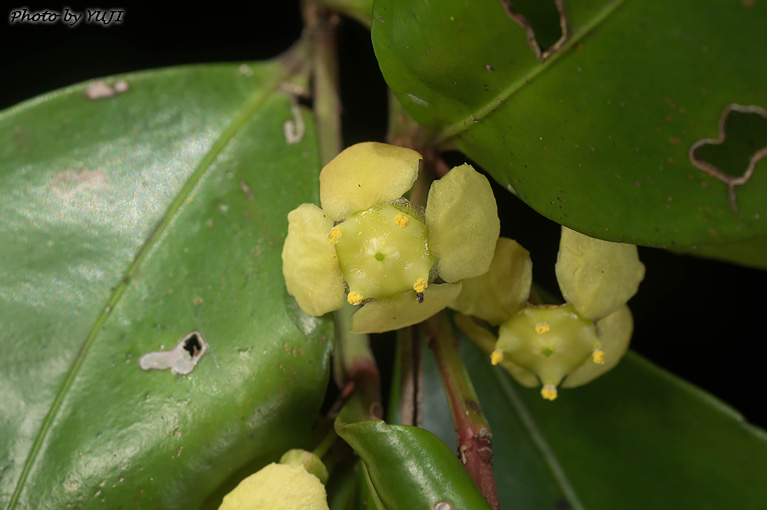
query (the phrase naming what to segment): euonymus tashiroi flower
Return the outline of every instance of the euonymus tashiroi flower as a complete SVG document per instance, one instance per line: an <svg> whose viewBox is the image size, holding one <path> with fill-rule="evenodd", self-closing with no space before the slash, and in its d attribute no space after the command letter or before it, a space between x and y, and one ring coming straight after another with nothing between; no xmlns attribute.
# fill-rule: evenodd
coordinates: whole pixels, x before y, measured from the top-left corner
<svg viewBox="0 0 767 510"><path fill-rule="evenodd" d="M500 228L495 200L488 180L467 164L454 168L431 186L425 210L401 198L415 183L421 157L417 151L380 143L368 142L350 146L324 167L320 175L320 208L312 204L303 204L288 215L289 227L282 254L284 275L288 291L306 313L317 316L342 308L344 301L361 306L352 316L351 331L363 333L388 331L420 322L443 309L457 297L461 287L460 281L486 272L490 264Z"/></svg>
<svg viewBox="0 0 767 510"><path fill-rule="evenodd" d="M500 326L497 342L489 331L466 317L457 316L457 323L470 337L485 345L496 342L491 357L492 364L501 364L521 385L535 387L542 383L541 396L550 400L557 398L557 385L567 388L583 385L614 367L627 350L633 327L632 315L626 303L636 292L645 272L634 245L614 243L591 238L563 226L556 268L557 280L566 303L562 305L533 305L528 302L532 280L532 264L528 251L511 239L499 238L489 271L485 275L463 281L461 294L450 306L462 313L480 318L491 324Z"/></svg>
<svg viewBox="0 0 767 510"><path fill-rule="evenodd" d="M329 510L324 484L328 477L328 471L320 459L310 452L303 450L290 450L284 454L279 463L272 463L246 478L231 492L225 496L219 510L259 510L263 509L276 510Z"/></svg>

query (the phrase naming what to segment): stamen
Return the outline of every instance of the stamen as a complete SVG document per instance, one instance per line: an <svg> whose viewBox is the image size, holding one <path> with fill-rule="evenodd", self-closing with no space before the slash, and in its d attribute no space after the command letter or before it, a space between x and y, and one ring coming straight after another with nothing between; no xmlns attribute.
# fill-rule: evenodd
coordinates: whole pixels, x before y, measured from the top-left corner
<svg viewBox="0 0 767 510"><path fill-rule="evenodd" d="M342 237L342 233L340 229L337 227L332 227L327 237L329 242L334 244L338 242L338 240Z"/></svg>
<svg viewBox="0 0 767 510"><path fill-rule="evenodd" d="M409 224L410 221L408 217L403 214L397 214L394 219L394 221L395 225L401 228L406 228Z"/></svg>
<svg viewBox="0 0 767 510"><path fill-rule="evenodd" d="M557 398L557 389L555 385L549 384L545 384L541 390L541 395L544 399L552 401Z"/></svg>
<svg viewBox="0 0 767 510"><path fill-rule="evenodd" d="M426 280L422 278L420 278L414 283L413 288L416 292L417 293L423 293L426 288L427 288L428 284Z"/></svg>
<svg viewBox="0 0 767 510"><path fill-rule="evenodd" d="M597 364L604 365L605 363L605 354L603 350L599 349L595 349L592 356L593 361Z"/></svg>
<svg viewBox="0 0 767 510"><path fill-rule="evenodd" d="M504 356L502 351L500 350L496 350L491 353L491 361L492 365L496 365L503 361Z"/></svg>
<svg viewBox="0 0 767 510"><path fill-rule="evenodd" d="M354 292L350 292L347 297L347 301L351 304L354 305L358 305L362 302L363 298L359 293Z"/></svg>
<svg viewBox="0 0 767 510"><path fill-rule="evenodd" d="M549 332L551 328L549 324L545 322L541 322L537 324L536 323L535 330L537 334L544 334Z"/></svg>

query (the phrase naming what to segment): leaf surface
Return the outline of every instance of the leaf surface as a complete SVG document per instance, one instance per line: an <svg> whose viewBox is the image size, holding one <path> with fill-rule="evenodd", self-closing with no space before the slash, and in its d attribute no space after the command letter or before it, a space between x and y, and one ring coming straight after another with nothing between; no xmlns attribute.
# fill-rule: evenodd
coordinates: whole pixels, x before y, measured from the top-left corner
<svg viewBox="0 0 767 510"><path fill-rule="evenodd" d="M129 90L99 100L86 98L86 83L39 97L0 114L0 340L0 499L10 508L196 508L233 473L279 456L286 448L300 445L323 398L333 337L330 319L305 316L285 293L280 257L289 211L302 202L317 201L318 150L311 115L299 110L279 86L300 72L294 57L253 65L210 65L181 67L104 79L110 87L124 79ZM189 375L139 368L141 355L170 349L194 330L207 341L208 349ZM301 136L288 140L284 130L286 121L304 126Z"/></svg>
<svg viewBox="0 0 767 510"><path fill-rule="evenodd" d="M448 508L481 510L490 508L476 485L450 448L432 433L416 427L403 425L391 425L379 420L337 424L336 431L357 453L365 464L373 487L384 506L389 510L420 508L437 508L440 503L448 503Z"/></svg>
<svg viewBox="0 0 767 510"><path fill-rule="evenodd" d="M760 480L767 467L767 433L746 423L740 415L720 401L629 351L617 368L584 387L561 391L555 402L542 400L538 389L525 389L514 383L502 369L490 366L488 358L464 337L461 352L493 432L494 468L502 508L644 509L717 508L756 509L762 507L767 496ZM424 358L424 426L450 445L456 442L444 395L440 398L441 384L433 357L426 351Z"/></svg>
<svg viewBox="0 0 767 510"><path fill-rule="evenodd" d="M767 231L767 161L767 67L759 64L767 38L767 4L755 2L701 4L692 0L657 5L635 0L564 1L568 29L563 47L540 62L531 49L525 32L503 6L525 4L503 0L420 2L401 0L375 0L372 30L373 45L385 80L409 113L432 131L434 138L463 151L492 175L494 179L545 216L578 231L607 240L670 248L758 267L767 267L763 249ZM560 31L546 15L541 21L549 43L552 31ZM733 105L744 105L749 111L731 119L726 114Z"/></svg>

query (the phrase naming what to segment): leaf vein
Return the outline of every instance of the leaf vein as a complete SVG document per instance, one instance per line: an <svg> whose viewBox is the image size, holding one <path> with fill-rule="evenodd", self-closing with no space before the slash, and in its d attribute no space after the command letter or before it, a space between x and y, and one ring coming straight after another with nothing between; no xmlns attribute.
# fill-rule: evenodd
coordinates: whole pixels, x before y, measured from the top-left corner
<svg viewBox="0 0 767 510"><path fill-rule="evenodd" d="M471 115L455 122L438 131L435 141L443 143L472 127L477 122L494 112L499 106L504 103L519 90L547 70L577 43L604 21L623 4L625 0L615 0L608 4L595 16L587 23L579 27L559 50L550 56L546 61L535 67L528 74L512 83L478 110Z"/></svg>
<svg viewBox="0 0 767 510"><path fill-rule="evenodd" d="M504 394L516 412L534 445L539 452L558 486L568 501L572 510L586 510L577 495L556 455L549 445L531 414L508 379L498 368L492 370L492 371Z"/></svg>
<svg viewBox="0 0 767 510"><path fill-rule="evenodd" d="M29 474L41 450L44 442L62 405L102 327L120 300L132 279L152 249L156 245L183 205L218 156L233 139L236 134L256 113L287 78L299 72L295 65L289 68L285 67L280 74L252 93L243 105L239 114L232 119L209 150L202 158L167 209L162 218L141 246L136 256L120 279L88 334L74 362L42 423L41 427L26 459L13 494L6 510L13 510L18 502Z"/></svg>

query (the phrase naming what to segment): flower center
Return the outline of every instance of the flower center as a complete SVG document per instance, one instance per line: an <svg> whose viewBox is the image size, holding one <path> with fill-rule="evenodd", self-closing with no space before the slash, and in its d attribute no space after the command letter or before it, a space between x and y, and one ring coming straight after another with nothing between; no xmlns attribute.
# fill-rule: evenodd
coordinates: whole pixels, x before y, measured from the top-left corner
<svg viewBox="0 0 767 510"><path fill-rule="evenodd" d="M565 376L591 358L594 363L604 364L605 358L601 343L597 336L594 322L580 316L571 305L556 307L542 307L526 306L516 313L505 323L500 326L498 343L490 359L495 365L507 358L514 363L534 373L544 384L543 397L552 400L556 397L556 387Z"/></svg>
<svg viewBox="0 0 767 510"><path fill-rule="evenodd" d="M421 220L390 205L382 204L349 216L344 222L331 229L328 238L335 246L340 269L352 293L361 296L360 300L368 298L388 298L418 287L417 292L422 292L429 280L429 274L433 264L433 258L428 247L428 233L424 224Z"/></svg>

